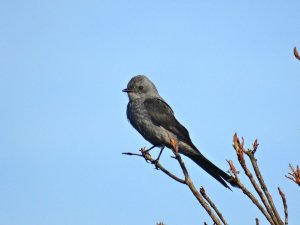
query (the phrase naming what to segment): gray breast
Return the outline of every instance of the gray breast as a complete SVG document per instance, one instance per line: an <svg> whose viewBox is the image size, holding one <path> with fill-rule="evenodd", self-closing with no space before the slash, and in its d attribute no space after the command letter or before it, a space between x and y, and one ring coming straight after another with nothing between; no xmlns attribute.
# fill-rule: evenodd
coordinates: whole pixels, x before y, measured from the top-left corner
<svg viewBox="0 0 300 225"><path fill-rule="evenodd" d="M159 146L163 145L164 143L163 144L165 137L166 132L164 128L156 125L152 123L142 101L139 99L135 99L137 100L131 101L129 102L127 108L127 115L128 119L133 127L148 141L154 145Z"/></svg>

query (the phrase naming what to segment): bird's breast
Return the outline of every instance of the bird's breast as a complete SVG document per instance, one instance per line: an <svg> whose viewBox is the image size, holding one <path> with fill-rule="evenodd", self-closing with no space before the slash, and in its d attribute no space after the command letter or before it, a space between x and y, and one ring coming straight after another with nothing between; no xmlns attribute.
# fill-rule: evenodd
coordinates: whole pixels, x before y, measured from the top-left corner
<svg viewBox="0 0 300 225"><path fill-rule="evenodd" d="M163 127L153 124L149 115L146 109L143 104L143 102L135 100L128 103L127 110L127 117L133 127L148 141L154 145L160 146L164 144L167 134L165 129Z"/></svg>

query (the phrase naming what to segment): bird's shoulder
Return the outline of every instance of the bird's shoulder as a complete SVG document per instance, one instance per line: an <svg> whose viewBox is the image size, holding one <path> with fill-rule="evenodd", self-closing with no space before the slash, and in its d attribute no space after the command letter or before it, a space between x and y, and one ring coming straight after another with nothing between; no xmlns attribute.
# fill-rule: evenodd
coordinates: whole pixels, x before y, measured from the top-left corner
<svg viewBox="0 0 300 225"><path fill-rule="evenodd" d="M144 106L148 112L158 113L161 114L165 114L174 116L174 113L172 109L163 99L157 98L146 98L143 102Z"/></svg>

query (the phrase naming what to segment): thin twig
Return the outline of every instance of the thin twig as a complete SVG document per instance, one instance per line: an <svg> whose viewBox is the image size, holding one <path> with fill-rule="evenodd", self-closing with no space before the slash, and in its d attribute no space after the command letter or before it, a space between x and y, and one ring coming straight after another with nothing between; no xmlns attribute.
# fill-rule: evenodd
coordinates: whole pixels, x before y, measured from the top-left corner
<svg viewBox="0 0 300 225"><path fill-rule="evenodd" d="M141 154L133 153L129 152L124 152L121 154L133 156L136 156L145 157Z"/></svg>
<svg viewBox="0 0 300 225"><path fill-rule="evenodd" d="M216 206L211 200L206 193L205 189L202 186L200 189L200 193L209 204L214 210L219 217L223 223L223 224L228 225L228 224L220 212Z"/></svg>
<svg viewBox="0 0 300 225"><path fill-rule="evenodd" d="M288 225L288 209L285 195L278 186L278 190L283 202L284 209L285 219L285 225Z"/></svg>

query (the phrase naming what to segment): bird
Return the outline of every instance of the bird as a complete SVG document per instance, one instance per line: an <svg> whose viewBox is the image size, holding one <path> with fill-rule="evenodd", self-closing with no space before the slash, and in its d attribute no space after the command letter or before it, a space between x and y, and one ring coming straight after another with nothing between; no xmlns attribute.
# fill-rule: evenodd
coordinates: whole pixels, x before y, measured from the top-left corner
<svg viewBox="0 0 300 225"><path fill-rule="evenodd" d="M188 157L225 187L231 189L228 184L228 183L232 186L237 186L234 180L231 176L222 170L205 157L196 147L191 140L188 130L176 119L174 112L167 102L162 98L153 82L146 75L137 75L132 77L128 83L126 88L121 91L127 93L129 100L126 113L130 124L142 135L144 139L151 143L153 146L146 151L148 151L158 146L161 150L158 157L158 160L162 152L165 147L172 149L171 139L176 140L176 145L177 143L179 153Z"/></svg>

